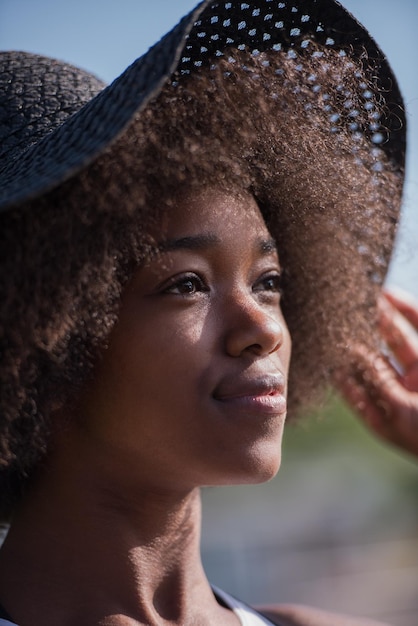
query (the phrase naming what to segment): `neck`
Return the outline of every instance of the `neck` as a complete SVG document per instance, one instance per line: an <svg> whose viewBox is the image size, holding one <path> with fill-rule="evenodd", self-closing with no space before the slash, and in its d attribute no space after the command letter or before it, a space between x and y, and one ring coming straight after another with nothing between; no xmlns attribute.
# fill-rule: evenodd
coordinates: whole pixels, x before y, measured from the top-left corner
<svg viewBox="0 0 418 626"><path fill-rule="evenodd" d="M200 492L196 489L176 493L155 487L147 490L132 484L121 490L119 470L96 456L96 463L80 454L74 454L74 446L62 447L45 464L16 514L8 536L0 553L0 577L1 601L16 622L34 626L100 624L190 624L228 623L234 617L216 603L202 568L199 549L200 531Z"/></svg>

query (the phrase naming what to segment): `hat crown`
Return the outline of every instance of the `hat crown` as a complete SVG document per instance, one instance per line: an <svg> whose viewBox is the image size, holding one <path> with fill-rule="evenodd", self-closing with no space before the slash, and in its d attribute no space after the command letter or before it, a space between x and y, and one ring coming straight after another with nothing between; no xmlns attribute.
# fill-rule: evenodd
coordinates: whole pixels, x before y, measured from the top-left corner
<svg viewBox="0 0 418 626"><path fill-rule="evenodd" d="M7 157L7 161L16 159L19 154L61 125L66 119L78 110L104 88L105 84L93 75L70 64L42 56L25 52L2 52L0 56L0 92L2 96L0 108L0 169L3 160Z"/></svg>

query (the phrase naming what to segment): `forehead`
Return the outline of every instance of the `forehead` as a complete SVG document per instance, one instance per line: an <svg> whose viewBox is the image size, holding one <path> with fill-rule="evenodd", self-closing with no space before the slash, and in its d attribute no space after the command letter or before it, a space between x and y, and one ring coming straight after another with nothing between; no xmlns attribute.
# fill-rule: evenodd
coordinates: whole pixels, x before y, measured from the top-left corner
<svg viewBox="0 0 418 626"><path fill-rule="evenodd" d="M255 198L247 192L237 192L225 191L215 188L206 188L201 190L183 191L177 195L172 204L163 214L159 236L178 236L182 234L193 234L199 232L211 232L225 235L234 233L239 234L241 239L245 234L252 235L256 234L265 237L270 237L269 232Z"/></svg>

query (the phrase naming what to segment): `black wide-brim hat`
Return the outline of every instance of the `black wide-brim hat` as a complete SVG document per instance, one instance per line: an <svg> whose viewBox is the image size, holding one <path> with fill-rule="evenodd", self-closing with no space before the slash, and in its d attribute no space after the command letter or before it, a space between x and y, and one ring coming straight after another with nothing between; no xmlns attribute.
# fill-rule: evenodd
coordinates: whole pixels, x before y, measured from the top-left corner
<svg viewBox="0 0 418 626"><path fill-rule="evenodd" d="M367 31L339 3L332 0L228 0L204 0L173 29L143 56L138 59L106 89L98 79L67 64L36 55L20 52L8 52L0 54L0 211L5 211L42 195L74 176L93 161L121 135L135 115L157 96L167 79L175 73L179 76L185 75L228 54L228 49L239 49L255 56L264 51L305 51L312 42L367 61L372 70L380 107L383 112L379 120L362 131L373 146L381 147L400 172L404 168L406 129L404 107L396 80L384 55ZM364 86L364 106L369 104L370 95Z"/></svg>

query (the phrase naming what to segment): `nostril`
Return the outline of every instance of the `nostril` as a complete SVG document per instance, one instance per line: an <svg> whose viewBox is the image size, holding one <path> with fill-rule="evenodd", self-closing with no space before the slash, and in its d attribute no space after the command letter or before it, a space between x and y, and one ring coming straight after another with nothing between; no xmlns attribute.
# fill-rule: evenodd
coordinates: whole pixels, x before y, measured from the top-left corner
<svg viewBox="0 0 418 626"><path fill-rule="evenodd" d="M263 311L257 310L242 316L239 320L235 320L228 333L227 340L227 352L233 356L239 356L245 353L250 353L260 356L271 354L279 349L283 342L283 328L280 320Z"/></svg>

